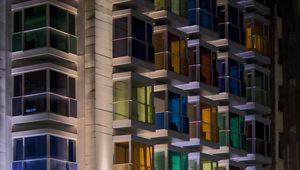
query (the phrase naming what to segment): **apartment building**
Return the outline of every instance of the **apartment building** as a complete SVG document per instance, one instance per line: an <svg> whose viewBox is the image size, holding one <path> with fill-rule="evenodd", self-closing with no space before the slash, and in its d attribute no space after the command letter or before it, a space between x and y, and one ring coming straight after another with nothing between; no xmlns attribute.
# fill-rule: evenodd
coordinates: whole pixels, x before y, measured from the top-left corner
<svg viewBox="0 0 300 170"><path fill-rule="evenodd" d="M1 91L1 126L3 137L0 141L2 148L0 165L2 169L23 170L177 170L255 170L268 169L272 162L271 147L271 115L270 55L270 5L267 0L113 0L10 0L1 2L1 7L5 13L1 13L1 27L5 28L0 37L1 41L6 42L0 46L1 54L1 87L6 90Z"/></svg>

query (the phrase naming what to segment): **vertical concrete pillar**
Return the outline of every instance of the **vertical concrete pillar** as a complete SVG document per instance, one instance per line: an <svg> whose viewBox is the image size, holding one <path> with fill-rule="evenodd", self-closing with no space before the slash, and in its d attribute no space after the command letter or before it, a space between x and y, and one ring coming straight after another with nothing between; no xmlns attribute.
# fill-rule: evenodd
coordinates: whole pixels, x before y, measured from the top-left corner
<svg viewBox="0 0 300 170"><path fill-rule="evenodd" d="M86 0L85 9L85 25L86 23L85 30L85 147L85 170L111 170L113 165L112 122L113 117L112 112L113 91L112 86L113 86L112 75L112 28L112 4L110 0Z"/></svg>

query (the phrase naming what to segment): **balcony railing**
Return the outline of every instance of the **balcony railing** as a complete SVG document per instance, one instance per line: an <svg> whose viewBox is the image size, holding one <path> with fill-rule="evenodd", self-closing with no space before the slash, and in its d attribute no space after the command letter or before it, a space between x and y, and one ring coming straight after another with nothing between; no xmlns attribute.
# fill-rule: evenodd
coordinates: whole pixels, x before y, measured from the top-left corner
<svg viewBox="0 0 300 170"><path fill-rule="evenodd" d="M219 142L220 146L230 146L239 149L246 150L246 138L244 134L236 133L237 132L232 132L229 130L220 130L219 133Z"/></svg>
<svg viewBox="0 0 300 170"><path fill-rule="evenodd" d="M179 74L187 76L188 74L187 67L188 67L187 63L186 65L182 65L184 64L180 62L178 68L179 66L179 70L175 70L175 69L172 65L172 57L175 56L179 58L178 54L172 54L168 51L163 51L165 52L161 52L155 53L155 66L156 70L165 69L176 73Z"/></svg>
<svg viewBox="0 0 300 170"><path fill-rule="evenodd" d="M153 124L155 120L154 107L140 102L129 100L123 100L125 101L121 101L115 102L113 103L114 111L114 117L113 115L114 120L118 120L129 119L136 120L145 123Z"/></svg>
<svg viewBox="0 0 300 170"><path fill-rule="evenodd" d="M189 75L190 81L196 81L205 83L212 86L218 87L218 73L217 71L212 69L209 67L204 66L200 64L195 64L197 65L190 65L189 68Z"/></svg>
<svg viewBox="0 0 300 170"><path fill-rule="evenodd" d="M247 152L250 153L254 153L269 157L271 156L271 143L257 138L248 138L247 141Z"/></svg>
<svg viewBox="0 0 300 170"><path fill-rule="evenodd" d="M225 77L219 77L219 86L220 92L228 92L237 95L237 96L246 97L246 84L243 82L239 80L228 76L223 76Z"/></svg>
<svg viewBox="0 0 300 170"><path fill-rule="evenodd" d="M157 112L156 115L156 129L167 129L182 133L188 134L189 132L189 118L185 116L183 116L166 111L167 112Z"/></svg>
<svg viewBox="0 0 300 170"><path fill-rule="evenodd" d="M261 104L265 106L270 106L270 92L256 87L247 87L247 101L249 102L253 102Z"/></svg>
<svg viewBox="0 0 300 170"><path fill-rule="evenodd" d="M154 170L154 168L145 166L135 165L131 163L125 163L123 164L114 164L113 166L113 170Z"/></svg>

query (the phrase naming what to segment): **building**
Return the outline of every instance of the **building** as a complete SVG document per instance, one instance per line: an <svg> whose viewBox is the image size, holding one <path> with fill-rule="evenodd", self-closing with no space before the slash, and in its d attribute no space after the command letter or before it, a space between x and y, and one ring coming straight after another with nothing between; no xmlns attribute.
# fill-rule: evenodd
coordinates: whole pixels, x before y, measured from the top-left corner
<svg viewBox="0 0 300 170"><path fill-rule="evenodd" d="M272 161L276 163L271 139L278 141L281 133L273 131L280 119L273 111L273 98L278 99L278 84L274 83L272 72L278 73L272 57L280 57L278 53L274 54L280 36L276 37L272 29L273 5L266 0L85 0L1 0L0 5L0 64L0 104L0 125L1 129L0 150L0 169L25 170L180 170L253 170L271 169ZM276 143L275 148L280 147L282 143ZM274 38L276 43L271 43Z"/></svg>

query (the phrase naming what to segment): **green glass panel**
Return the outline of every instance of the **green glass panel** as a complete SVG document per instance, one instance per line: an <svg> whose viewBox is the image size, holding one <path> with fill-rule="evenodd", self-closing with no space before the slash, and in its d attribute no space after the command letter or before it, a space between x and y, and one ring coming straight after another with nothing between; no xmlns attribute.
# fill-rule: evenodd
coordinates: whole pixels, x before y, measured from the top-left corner
<svg viewBox="0 0 300 170"><path fill-rule="evenodd" d="M147 86L147 117L148 123L153 123L154 118L153 105L153 100L152 93L153 95L152 86Z"/></svg>
<svg viewBox="0 0 300 170"><path fill-rule="evenodd" d="M188 167L189 167L188 170L197 170L197 162L194 160L189 160Z"/></svg>
<svg viewBox="0 0 300 170"><path fill-rule="evenodd" d="M76 35L76 22L75 19L76 21L75 15L69 13L69 33L73 35Z"/></svg>
<svg viewBox="0 0 300 170"><path fill-rule="evenodd" d="M18 32L22 31L22 11L16 11L18 12L14 12L14 32Z"/></svg>
<svg viewBox="0 0 300 170"><path fill-rule="evenodd" d="M169 151L169 166L168 166L169 168L167 169L172 170L181 170L180 163L180 153L175 152L171 151Z"/></svg>
<svg viewBox="0 0 300 170"><path fill-rule="evenodd" d="M218 169L217 164L216 162L212 162L213 166L213 170L217 170Z"/></svg>
<svg viewBox="0 0 300 170"><path fill-rule="evenodd" d="M219 130L225 130L226 128L226 117L225 113L218 113L217 116L218 126Z"/></svg>
<svg viewBox="0 0 300 170"><path fill-rule="evenodd" d="M69 37L70 41L70 46L69 44L70 52L71 53L78 55L77 54L77 38L73 36L70 35Z"/></svg>
<svg viewBox="0 0 300 170"><path fill-rule="evenodd" d="M265 88L264 87L264 74L263 73L256 70L255 73L255 86L260 88L261 89Z"/></svg>
<svg viewBox="0 0 300 170"><path fill-rule="evenodd" d="M211 162L212 161L207 160L203 160L201 161L202 167L202 169L200 170L211 170L212 167Z"/></svg>
<svg viewBox="0 0 300 170"><path fill-rule="evenodd" d="M227 135L225 131L221 132L219 132L219 142L220 146L227 146L227 141L226 143L227 139Z"/></svg>
<svg viewBox="0 0 300 170"><path fill-rule="evenodd" d="M12 50L13 52L17 51L21 51L22 49L22 33L15 33L14 35L13 33L12 44Z"/></svg>
<svg viewBox="0 0 300 170"><path fill-rule="evenodd" d="M68 15L66 11L52 5L50 5L50 26L57 29L62 31L64 32L68 32L68 18L67 20Z"/></svg>
<svg viewBox="0 0 300 170"><path fill-rule="evenodd" d="M45 27L46 25L46 5L41 5L39 6L33 7L25 9L24 14L24 26L25 30L29 30L37 28Z"/></svg>
<svg viewBox="0 0 300 170"><path fill-rule="evenodd" d="M155 0L155 10L161 10L165 9L165 0Z"/></svg>
<svg viewBox="0 0 300 170"><path fill-rule="evenodd" d="M165 159L164 152L155 152L154 155L154 160L155 170L165 170Z"/></svg>
<svg viewBox="0 0 300 170"><path fill-rule="evenodd" d="M68 35L65 34L54 30L50 30L50 46L59 50L66 52L68 52Z"/></svg>
<svg viewBox="0 0 300 170"><path fill-rule="evenodd" d="M172 12L177 15L180 15L180 0L171 0L171 12Z"/></svg>
<svg viewBox="0 0 300 170"><path fill-rule="evenodd" d="M133 106L133 114L134 118L135 118L140 121L145 122L146 120L146 88L145 84L142 83L134 80L132 82L132 100L134 101Z"/></svg>
<svg viewBox="0 0 300 170"><path fill-rule="evenodd" d="M129 116L129 104L128 97L129 99L128 88L128 80L123 80L125 81L121 81L115 82L114 87L114 119L121 119L128 118Z"/></svg>
<svg viewBox="0 0 300 170"><path fill-rule="evenodd" d="M188 166L188 162L187 155L186 154L182 154L182 166L181 170L187 170Z"/></svg>
<svg viewBox="0 0 300 170"><path fill-rule="evenodd" d="M229 120L230 132L230 146L237 148L241 147L240 146L239 128L239 115L231 113L230 114Z"/></svg>
<svg viewBox="0 0 300 170"><path fill-rule="evenodd" d="M41 29L43 30L39 30L25 33L24 36L24 49L27 50L36 48L45 47L46 45L47 33L46 29Z"/></svg>

